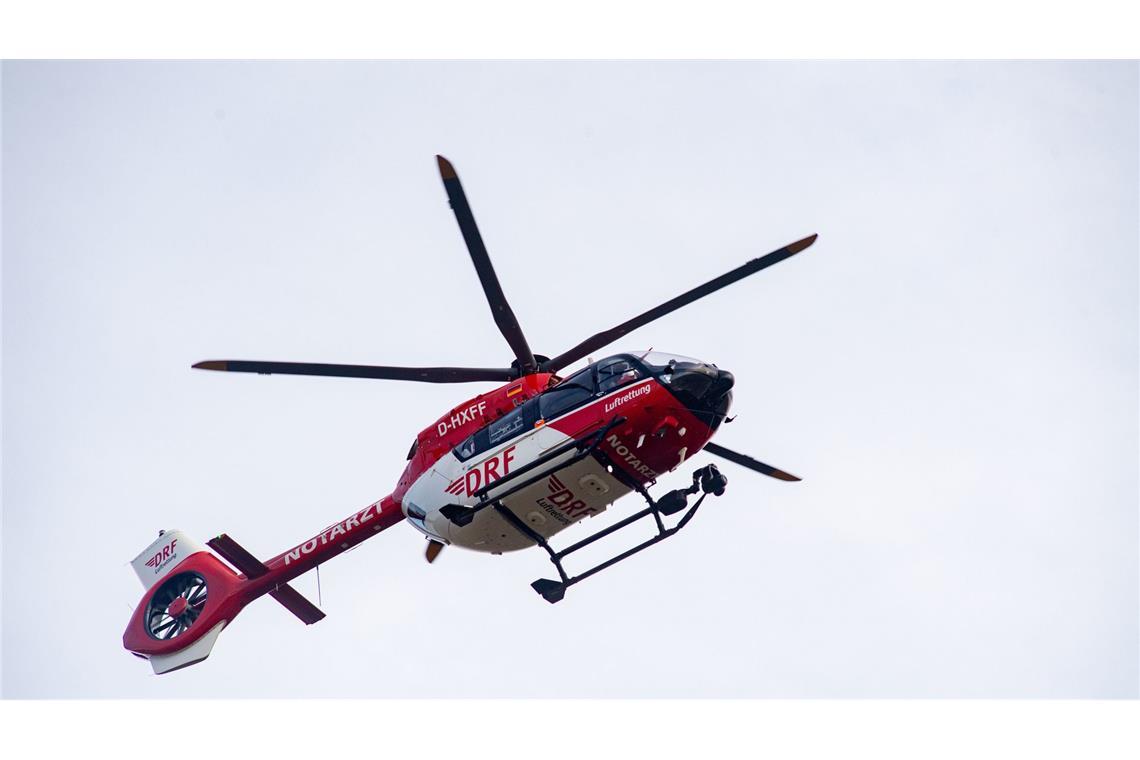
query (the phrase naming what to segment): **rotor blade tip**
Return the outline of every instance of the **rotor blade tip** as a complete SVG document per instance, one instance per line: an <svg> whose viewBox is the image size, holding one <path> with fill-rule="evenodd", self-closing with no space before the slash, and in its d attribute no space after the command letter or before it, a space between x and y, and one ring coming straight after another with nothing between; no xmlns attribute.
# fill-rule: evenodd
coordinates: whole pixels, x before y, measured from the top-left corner
<svg viewBox="0 0 1140 760"><path fill-rule="evenodd" d="M212 361L203 361L192 365L192 368L209 370L227 371L228 367L228 362L226 361L210 360Z"/></svg>
<svg viewBox="0 0 1140 760"><path fill-rule="evenodd" d="M456 179L456 174L454 168L450 162L444 156L436 154L436 157L442 179Z"/></svg>
<svg viewBox="0 0 1140 760"><path fill-rule="evenodd" d="M805 249L810 246L816 241L818 234L813 234L786 247L792 254L797 253Z"/></svg>

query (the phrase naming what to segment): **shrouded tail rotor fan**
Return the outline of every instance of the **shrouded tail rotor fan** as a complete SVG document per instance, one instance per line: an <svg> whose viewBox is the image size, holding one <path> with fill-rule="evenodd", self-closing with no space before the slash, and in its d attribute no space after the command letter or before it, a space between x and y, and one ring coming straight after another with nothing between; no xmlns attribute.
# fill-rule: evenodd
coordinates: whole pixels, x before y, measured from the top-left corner
<svg viewBox="0 0 1140 760"><path fill-rule="evenodd" d="M173 639L189 629L205 607L208 589L206 579L197 573L184 572L167 579L153 595L148 606L145 622L147 633L153 638L161 640Z"/></svg>

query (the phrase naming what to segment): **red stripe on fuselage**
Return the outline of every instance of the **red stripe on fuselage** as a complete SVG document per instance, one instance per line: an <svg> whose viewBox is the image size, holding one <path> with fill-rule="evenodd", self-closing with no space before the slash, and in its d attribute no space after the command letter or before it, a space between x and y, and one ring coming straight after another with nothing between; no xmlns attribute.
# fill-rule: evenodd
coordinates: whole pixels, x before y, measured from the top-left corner
<svg viewBox="0 0 1140 760"><path fill-rule="evenodd" d="M647 379L621 388L547 424L568 436L580 437L621 416L627 421L613 429L599 446L599 450L626 472L643 483L655 480L657 476L674 468L680 463L680 452L684 448L686 459L697 452L711 437L713 431L695 416L655 379ZM670 417L677 421L676 425L661 426Z"/></svg>

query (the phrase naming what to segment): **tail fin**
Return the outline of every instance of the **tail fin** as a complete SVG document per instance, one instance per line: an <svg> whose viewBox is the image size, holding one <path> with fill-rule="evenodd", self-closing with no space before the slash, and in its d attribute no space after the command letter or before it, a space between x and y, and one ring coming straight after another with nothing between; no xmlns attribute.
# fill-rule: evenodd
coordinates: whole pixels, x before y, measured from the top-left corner
<svg viewBox="0 0 1140 760"><path fill-rule="evenodd" d="M222 630L245 604L233 602L242 582L240 577L197 542L177 530L159 532L159 537L130 563L147 591L133 614L123 637L124 646L134 654L149 660L155 673L160 675L205 660Z"/></svg>
<svg viewBox="0 0 1140 760"><path fill-rule="evenodd" d="M155 673L162 674L200 662L208 657L220 633L250 601L267 592L306 624L318 622L326 615L284 581L260 588L250 583L270 573L269 568L224 533L207 544L243 574L239 575L227 567L203 546L178 530L165 531L133 561L132 565L147 591L132 617L124 636L124 646L133 653L149 660Z"/></svg>
<svg viewBox="0 0 1140 760"><path fill-rule="evenodd" d="M205 551L205 547L178 530L159 531L159 537L133 560L131 564L144 588L149 588L175 568L182 560L196 553Z"/></svg>

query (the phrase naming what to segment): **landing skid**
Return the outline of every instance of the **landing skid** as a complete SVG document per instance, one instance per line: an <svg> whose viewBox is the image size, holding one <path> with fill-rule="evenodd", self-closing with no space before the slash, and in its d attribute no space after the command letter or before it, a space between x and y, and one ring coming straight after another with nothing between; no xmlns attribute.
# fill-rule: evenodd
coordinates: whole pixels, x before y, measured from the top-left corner
<svg viewBox="0 0 1140 760"><path fill-rule="evenodd" d="M514 513L498 502L492 507L518 531L542 547L548 554L560 578L560 582L544 578L532 582L531 587L551 604L563 599L567 588L679 532L692 518L708 493L722 496L727 479L711 464L693 472L693 482L690 488L670 491L659 500L654 500L645 487L630 478L626 484L640 493L648 504L647 508L564 549L555 552L544 537L534 531ZM568 576L562 564L565 557L650 515L654 518L658 531L657 535L573 577ZM662 515L671 515L686 508L688 496L704 491L694 505L688 509L677 524L670 528L665 527ZM607 462L615 474L621 472L611 462ZM602 460L606 459L604 455L597 454Z"/></svg>
<svg viewBox="0 0 1140 760"><path fill-rule="evenodd" d="M727 480L712 463L694 471L690 488L670 491L657 500L652 497L644 485L624 472L598 447L609 431L627 420L619 416L597 431L559 447L507 476L476 490L473 495L480 500L472 507L452 503L443 507L440 512L456 525L467 526L481 510L491 508L520 533L547 551L561 580L538 579L530 585L551 604L560 601L569 587L677 533L690 521L708 493L719 496L724 493ZM648 502L648 507L559 551L553 550L546 539L503 504L502 500L546 477L553 471L565 468L590 456L595 457L616 478L629 488L638 492ZM565 557L648 516L653 516L658 531L657 535L618 555L576 576L568 576L561 562ZM689 495L703 492L696 502L673 527L666 528L661 515L671 515L686 509ZM570 451L574 454L569 460L552 464ZM491 490L501 491L493 497L488 496Z"/></svg>

